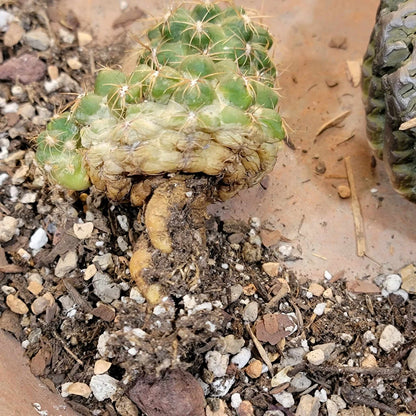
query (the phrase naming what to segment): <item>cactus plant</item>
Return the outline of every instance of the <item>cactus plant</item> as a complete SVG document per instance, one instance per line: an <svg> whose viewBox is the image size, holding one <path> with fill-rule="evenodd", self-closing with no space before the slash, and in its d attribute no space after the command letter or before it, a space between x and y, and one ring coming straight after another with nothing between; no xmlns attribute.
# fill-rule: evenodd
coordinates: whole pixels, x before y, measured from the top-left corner
<svg viewBox="0 0 416 416"><path fill-rule="evenodd" d="M121 202L130 200L133 205L141 205L147 200L145 221L148 235L152 246L167 254L173 250L168 226L171 209L190 203L192 213L203 211L211 198L225 200L241 190L259 182L274 166L279 145L285 134L280 116L276 109L278 98L276 91L276 69L269 55L273 40L268 30L249 16L244 9L228 4L224 7L214 2L204 2L189 8L182 6L172 10L156 25L147 31L147 39L141 44L136 67L129 75L114 69L102 69L96 77L94 91L80 96L70 110L51 121L44 132L38 137L37 160L52 180L66 188L77 190L86 189L92 184L114 201ZM157 287L147 285L141 273L151 262L146 241L142 240L130 263L132 275L150 299L158 300ZM190 196L192 178L205 180L207 185L201 195Z"/></svg>
<svg viewBox="0 0 416 416"><path fill-rule="evenodd" d="M414 17L416 6L414 1L402 0L382 0L378 11L375 25L363 63L363 79L362 86L367 118L367 133L371 146L374 150L377 157L384 159L394 188L401 194L411 201L416 202L416 128L401 130L404 123L416 117L416 85L415 72L416 56L414 38L416 31L416 24Z"/></svg>

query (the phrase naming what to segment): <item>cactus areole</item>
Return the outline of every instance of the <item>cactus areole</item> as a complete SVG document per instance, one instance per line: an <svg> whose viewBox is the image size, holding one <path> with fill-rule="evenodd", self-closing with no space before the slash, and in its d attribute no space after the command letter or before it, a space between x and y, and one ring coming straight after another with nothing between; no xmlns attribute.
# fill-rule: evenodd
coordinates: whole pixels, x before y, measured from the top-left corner
<svg viewBox="0 0 416 416"><path fill-rule="evenodd" d="M213 196L225 200L241 189L255 185L274 166L279 143L285 136L280 117L276 109L278 98L275 88L276 70L268 54L273 38L264 26L252 20L242 8L228 6L224 8L214 3L204 2L189 10L182 6L172 11L159 23L147 32L147 38L141 46L136 66L132 73L126 74L118 70L104 69L98 73L93 91L80 96L69 111L55 117L37 139L37 160L54 182L73 190L85 190L92 184L115 202L128 199L132 187L150 176L180 173L206 175L216 178L216 190Z"/></svg>

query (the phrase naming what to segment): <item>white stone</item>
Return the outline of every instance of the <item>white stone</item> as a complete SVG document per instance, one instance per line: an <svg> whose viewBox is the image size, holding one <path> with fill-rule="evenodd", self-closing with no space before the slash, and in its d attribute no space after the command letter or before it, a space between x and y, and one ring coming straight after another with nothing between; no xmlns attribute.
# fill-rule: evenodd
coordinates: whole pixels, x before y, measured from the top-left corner
<svg viewBox="0 0 416 416"><path fill-rule="evenodd" d="M129 230L129 224L128 219L126 215L117 215L117 217L116 217L119 224L123 231L128 232Z"/></svg>
<svg viewBox="0 0 416 416"><path fill-rule="evenodd" d="M105 331L99 336L97 344L97 350L99 354L103 357L109 356L108 354L107 347L107 343L110 339L111 338L110 334L106 331Z"/></svg>
<svg viewBox="0 0 416 416"><path fill-rule="evenodd" d="M77 267L78 257L75 251L69 251L63 256L59 259L54 272L57 277L63 277Z"/></svg>
<svg viewBox="0 0 416 416"><path fill-rule="evenodd" d="M336 344L334 343L327 343L323 344L315 345L313 348L313 350L315 350L319 349L323 351L325 356L325 360L327 360L333 352L335 350Z"/></svg>
<svg viewBox="0 0 416 416"><path fill-rule="evenodd" d="M410 352L407 360L407 364L409 369L415 372L416 372L416 348L413 348Z"/></svg>
<svg viewBox="0 0 416 416"><path fill-rule="evenodd" d="M241 395L239 393L235 393L231 395L231 407L235 409L239 409L237 408L241 405L242 401Z"/></svg>
<svg viewBox="0 0 416 416"><path fill-rule="evenodd" d="M235 381L235 377L224 377L222 378L218 378L214 380L211 384L211 390L210 395L213 397L222 397L226 395L229 391L233 385Z"/></svg>
<svg viewBox="0 0 416 416"><path fill-rule="evenodd" d="M235 338L235 336L231 334L230 334L220 340L223 351L224 352L234 355L240 352L243 347L246 341L242 338Z"/></svg>
<svg viewBox="0 0 416 416"><path fill-rule="evenodd" d="M367 344L376 339L376 337L371 330L367 330L363 335L363 341Z"/></svg>
<svg viewBox="0 0 416 416"><path fill-rule="evenodd" d="M129 246L129 245L126 241L122 236L118 236L117 239L117 244L119 247L121 251L126 252L128 250Z"/></svg>
<svg viewBox="0 0 416 416"><path fill-rule="evenodd" d="M106 374L96 375L92 376L89 386L90 387L95 398L99 401L103 401L107 399L112 399L116 393L118 385L118 381L112 377Z"/></svg>
<svg viewBox="0 0 416 416"><path fill-rule="evenodd" d="M315 307L313 311L313 313L319 316L323 315L324 312L326 307L326 302L321 302L323 303L318 303Z"/></svg>
<svg viewBox="0 0 416 416"><path fill-rule="evenodd" d="M282 391L282 392L275 394L273 394L274 399L285 408L289 408L292 407L295 403L294 399L292 394L286 391Z"/></svg>
<svg viewBox="0 0 416 416"><path fill-rule="evenodd" d="M317 350L310 351L310 352L306 354L306 358L310 364L314 365L318 365L322 364L325 360L325 352L319 349L315 349Z"/></svg>
<svg viewBox="0 0 416 416"><path fill-rule="evenodd" d="M404 343L405 339L398 329L391 325L387 325L384 329L380 336L379 345L384 351L389 352L393 350L396 347Z"/></svg>
<svg viewBox="0 0 416 416"><path fill-rule="evenodd" d="M15 218L10 216L6 216L1 220L0 221L0 242L7 242L11 240L18 232L18 219Z"/></svg>
<svg viewBox="0 0 416 416"><path fill-rule="evenodd" d="M224 355L217 351L210 351L206 354L205 359L207 363L207 368L212 372L215 377L225 377L229 361L229 355L224 353Z"/></svg>
<svg viewBox="0 0 416 416"><path fill-rule="evenodd" d="M288 245L281 245L278 249L279 253L283 255L285 257L289 257L291 255L293 248L292 246Z"/></svg>
<svg viewBox="0 0 416 416"><path fill-rule="evenodd" d="M8 29L9 22L10 23L14 20L14 16L8 12L2 9L0 9L0 32L6 32Z"/></svg>
<svg viewBox="0 0 416 416"><path fill-rule="evenodd" d="M241 369L245 367L249 361L251 357L251 353L250 349L246 348L242 348L240 352L233 357L232 357L231 361L232 363L237 365L239 369Z"/></svg>
<svg viewBox="0 0 416 416"><path fill-rule="evenodd" d="M385 279L383 283L383 287L388 293L392 293L400 289L401 283L402 283L402 279L400 275L396 274L389 274Z"/></svg>
<svg viewBox="0 0 416 416"><path fill-rule="evenodd" d="M327 280L331 280L332 279L332 275L329 271L325 270L324 274L324 278Z"/></svg>
<svg viewBox="0 0 416 416"><path fill-rule="evenodd" d="M145 299L137 286L134 286L130 291L129 297L138 303L141 304L145 303L146 300Z"/></svg>
<svg viewBox="0 0 416 416"><path fill-rule="evenodd" d="M325 403L328 399L326 390L324 389L320 389L322 390L316 390L314 394L314 395L321 403Z"/></svg>
<svg viewBox="0 0 416 416"><path fill-rule="evenodd" d="M48 238L47 234L45 230L41 228L38 228L32 235L30 239L29 246L32 250L38 250L44 246L48 243Z"/></svg>
<svg viewBox="0 0 416 416"><path fill-rule="evenodd" d="M37 197L37 193L35 192L27 192L20 198L20 202L23 204L28 204L36 202Z"/></svg>
<svg viewBox="0 0 416 416"><path fill-rule="evenodd" d="M403 298L404 302L407 302L409 298L409 293L403 289L399 289L399 290L393 292L393 294L397 296L401 296Z"/></svg>

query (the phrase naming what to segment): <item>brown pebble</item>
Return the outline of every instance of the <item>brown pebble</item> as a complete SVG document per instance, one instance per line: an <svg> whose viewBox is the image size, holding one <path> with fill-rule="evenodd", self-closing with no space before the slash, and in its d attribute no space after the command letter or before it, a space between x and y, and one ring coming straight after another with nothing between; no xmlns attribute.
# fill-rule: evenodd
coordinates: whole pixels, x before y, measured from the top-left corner
<svg viewBox="0 0 416 416"><path fill-rule="evenodd" d="M250 401L244 400L243 400L237 410L237 412L238 416L254 416L254 410L253 406Z"/></svg>
<svg viewBox="0 0 416 416"><path fill-rule="evenodd" d="M105 304L99 303L97 307L92 310L92 314L97 317L98 317L107 322L110 322L114 320L115 316L115 309L110 306Z"/></svg>
<svg viewBox="0 0 416 416"><path fill-rule="evenodd" d="M30 368L32 373L36 376L40 376L44 374L46 367L50 364L51 358L51 352L49 348L47 347L42 347L37 353L31 360L30 363Z"/></svg>
<svg viewBox="0 0 416 416"><path fill-rule="evenodd" d="M28 290L33 294L37 296L43 289L43 285L36 281L30 281L27 287Z"/></svg>
<svg viewBox="0 0 416 416"><path fill-rule="evenodd" d="M278 276L280 265L278 262L267 262L263 264L262 263L262 268L265 273L271 277L275 277Z"/></svg>
<svg viewBox="0 0 416 416"><path fill-rule="evenodd" d="M59 76L59 71L58 67L54 65L51 65L47 67L48 74L51 80L56 80Z"/></svg>
<svg viewBox="0 0 416 416"><path fill-rule="evenodd" d="M29 312L28 308L23 301L16 296L12 294L9 294L6 298L6 303L10 310L15 313L21 315L23 315Z"/></svg>
<svg viewBox="0 0 416 416"><path fill-rule="evenodd" d="M23 84L28 84L32 82L40 81L44 77L46 69L45 63L35 56L30 54L24 54L17 58L14 57L4 62L0 67L0 80L19 81Z"/></svg>
<svg viewBox="0 0 416 416"><path fill-rule="evenodd" d="M343 185L339 185L337 188L338 195L343 199L346 199L351 197L351 188L350 190L349 186Z"/></svg>
<svg viewBox="0 0 416 416"><path fill-rule="evenodd" d="M157 378L153 375L149 375L139 378L136 383L128 393L131 400L148 416L205 416L205 400L202 388L198 381L188 372L178 369L169 370L162 378Z"/></svg>
<svg viewBox="0 0 416 416"><path fill-rule="evenodd" d="M10 23L9 27L6 33L5 33L3 41L5 46L10 47L11 47L17 44L22 38L25 32L21 25L17 22L14 22Z"/></svg>
<svg viewBox="0 0 416 416"><path fill-rule="evenodd" d="M246 374L251 378L257 378L261 376L263 366L262 362L260 360L254 359L249 364L245 369Z"/></svg>

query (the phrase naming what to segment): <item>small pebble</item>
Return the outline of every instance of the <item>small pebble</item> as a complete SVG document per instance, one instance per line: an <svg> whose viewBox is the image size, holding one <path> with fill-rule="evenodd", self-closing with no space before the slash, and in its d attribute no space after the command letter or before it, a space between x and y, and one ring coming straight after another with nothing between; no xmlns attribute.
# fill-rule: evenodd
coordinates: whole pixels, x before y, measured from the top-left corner
<svg viewBox="0 0 416 416"><path fill-rule="evenodd" d="M334 352L336 345L336 344L332 342L332 343L319 344L314 346L313 349L313 350L317 350L318 349L323 351L324 352L325 360L329 359L330 355Z"/></svg>
<svg viewBox="0 0 416 416"><path fill-rule="evenodd" d="M386 277L383 283L383 287L388 293L392 293L400 289L401 283L402 283L402 279L400 275L396 274L391 274L387 276Z"/></svg>
<svg viewBox="0 0 416 416"><path fill-rule="evenodd" d="M118 381L112 377L103 373L102 375L96 375L92 376L89 386L90 387L95 398L99 401L103 401L107 399L113 399L114 396L117 390L118 385Z"/></svg>
<svg viewBox="0 0 416 416"><path fill-rule="evenodd" d="M126 215L117 215L117 217L116 218L120 226L123 231L128 232L129 230L129 224L128 219Z"/></svg>
<svg viewBox="0 0 416 416"><path fill-rule="evenodd" d="M295 403L294 398L292 394L286 391L282 391L282 392L275 394L273 394L274 399L285 408L291 408Z"/></svg>
<svg viewBox="0 0 416 416"><path fill-rule="evenodd" d="M1 220L0 221L0 242L7 242L11 240L18 232L18 219L15 218L10 216L6 216Z"/></svg>
<svg viewBox="0 0 416 416"><path fill-rule="evenodd" d="M230 303L232 303L238 300L243 293L243 289L242 285L238 284L230 287Z"/></svg>
<svg viewBox="0 0 416 416"><path fill-rule="evenodd" d="M67 394L81 396L87 399L90 395L91 391L90 387L86 384L81 382L76 382L72 383L68 383L70 384L66 389Z"/></svg>
<svg viewBox="0 0 416 416"><path fill-rule="evenodd" d="M235 393L231 395L231 403L230 403L232 408L236 409L241 405L242 401L241 395L239 393Z"/></svg>
<svg viewBox="0 0 416 416"><path fill-rule="evenodd" d="M77 32L78 43L80 47L83 47L87 45L91 42L93 38L92 37L89 33L80 31Z"/></svg>
<svg viewBox="0 0 416 416"><path fill-rule="evenodd" d="M250 322L254 322L257 320L259 307L258 303L254 301L252 301L248 303L248 304L244 309L242 315L244 321Z"/></svg>
<svg viewBox="0 0 416 416"><path fill-rule="evenodd" d="M328 416L337 416L339 410L337 405L332 399L328 399L326 402L326 404L327 412Z"/></svg>
<svg viewBox="0 0 416 416"><path fill-rule="evenodd" d="M350 198L351 196L351 190L349 186L344 185L340 185L337 187L337 191L340 198L345 199Z"/></svg>
<svg viewBox="0 0 416 416"><path fill-rule="evenodd" d="M24 39L25 43L34 49L41 51L44 51L48 49L50 45L50 40L47 34L44 30L37 28L39 29L35 29L28 32L24 35Z"/></svg>
<svg viewBox="0 0 416 416"><path fill-rule="evenodd" d="M254 416L254 410L253 406L251 402L247 400L243 400L237 410L237 415L240 416Z"/></svg>
<svg viewBox="0 0 416 416"><path fill-rule="evenodd" d="M16 296L12 294L9 294L6 298L6 303L10 310L15 313L20 315L24 315L28 313L30 311L29 310L25 303L20 299Z"/></svg>
<svg viewBox="0 0 416 416"><path fill-rule="evenodd" d="M319 349L315 349L317 350L310 351L310 352L306 354L306 358L310 364L314 365L318 365L322 364L325 360L325 352Z"/></svg>
<svg viewBox="0 0 416 416"><path fill-rule="evenodd" d="M409 265L405 267L400 270L400 274L402 278L402 283L401 288L410 294L416 294L416 268L413 264L409 264Z"/></svg>
<svg viewBox="0 0 416 416"><path fill-rule="evenodd" d="M73 230L76 237L81 240L86 239L91 237L94 228L94 224L91 222L87 222L85 223L74 224L73 226Z"/></svg>
<svg viewBox="0 0 416 416"><path fill-rule="evenodd" d="M333 293L332 288L329 288L325 290L324 289L323 296L326 299L332 299L333 297Z"/></svg>
<svg viewBox="0 0 416 416"><path fill-rule="evenodd" d="M314 394L314 395L321 403L325 403L328 399L326 390L324 389L320 389L322 390L316 390Z"/></svg>
<svg viewBox="0 0 416 416"><path fill-rule="evenodd" d="M93 264L91 264L85 269L84 274L84 280L89 280L97 273L97 269L95 265Z"/></svg>
<svg viewBox="0 0 416 416"><path fill-rule="evenodd" d="M290 382L291 389L295 392L302 392L309 388L312 384L312 381L307 377L305 373L301 372L299 372L294 376Z"/></svg>
<svg viewBox="0 0 416 416"><path fill-rule="evenodd" d="M363 359L361 362L361 367L368 368L373 368L378 366L376 357L372 354L367 354Z"/></svg>
<svg viewBox="0 0 416 416"><path fill-rule="evenodd" d="M249 361L251 357L251 353L250 349L246 348L242 348L240 352L233 357L232 356L231 362L236 365L237 365L239 369L241 369L245 367Z"/></svg>
<svg viewBox="0 0 416 416"><path fill-rule="evenodd" d="M278 249L279 253L283 255L285 257L289 257L291 255L293 248L292 246L288 245L281 245Z"/></svg>
<svg viewBox="0 0 416 416"><path fill-rule="evenodd" d="M229 355L224 353L224 355L217 351L210 351L206 354L205 359L207 363L207 368L213 373L215 377L225 377L229 361Z"/></svg>
<svg viewBox="0 0 416 416"><path fill-rule="evenodd" d="M263 365L261 361L256 359L253 359L245 368L245 372L249 377L254 379L259 377L262 373Z"/></svg>
<svg viewBox="0 0 416 416"><path fill-rule="evenodd" d="M318 416L319 414L320 403L318 399L319 398L313 397L312 396L308 394L301 396L301 397L297 407L295 415L298 416Z"/></svg>
<svg viewBox="0 0 416 416"><path fill-rule="evenodd" d="M281 263L275 262L267 262L262 264L262 268L265 273L271 277L277 277L279 272L280 264Z"/></svg>
<svg viewBox="0 0 416 416"><path fill-rule="evenodd" d="M408 357L407 360L407 364L409 369L415 372L416 372L416 348L413 348L410 352Z"/></svg>
<svg viewBox="0 0 416 416"><path fill-rule="evenodd" d="M99 359L95 362L94 367L94 373L95 375L99 375L104 373L108 371L111 366L111 362L101 359Z"/></svg>
<svg viewBox="0 0 416 416"><path fill-rule="evenodd" d="M405 339L398 329L392 325L387 325L382 332L379 341L379 345L384 351L389 352L393 350L396 347L404 343Z"/></svg>
<svg viewBox="0 0 416 416"><path fill-rule="evenodd" d="M332 275L329 271L325 270L324 273L324 277L326 280L330 280L332 279Z"/></svg>
<svg viewBox="0 0 416 416"><path fill-rule="evenodd" d="M222 352L228 353L234 355L240 352L243 347L246 341L242 338L235 338L235 336L231 334L230 334L220 340L219 343L221 346L223 351Z"/></svg>
<svg viewBox="0 0 416 416"><path fill-rule="evenodd" d="M228 393L235 382L235 378L233 377L221 377L223 378L218 378L213 381L210 386L211 388L211 395L215 397L222 397L224 396Z"/></svg>
<svg viewBox="0 0 416 416"><path fill-rule="evenodd" d="M39 227L31 237L30 239L29 246L32 250L38 250L43 247L48 243L48 238L47 234L45 230Z"/></svg>
<svg viewBox="0 0 416 416"><path fill-rule="evenodd" d="M80 62L78 57L69 57L71 58L67 58L67 63L69 67L73 70L78 70L82 68L82 63Z"/></svg>
<svg viewBox="0 0 416 416"><path fill-rule="evenodd" d="M109 275L101 272L97 272L93 277L93 281L94 293L105 303L110 303L114 300L118 299L120 296L120 290L119 286L115 283Z"/></svg>
<svg viewBox="0 0 416 416"><path fill-rule="evenodd" d="M326 302L322 302L324 303L318 303L315 307L313 311L313 313L317 315L318 316L320 316L324 314L326 306Z"/></svg>
<svg viewBox="0 0 416 416"><path fill-rule="evenodd" d="M32 302L31 309L34 314L37 315L41 314L46 311L47 308L53 305L55 301L52 295L48 292L42 296L37 298Z"/></svg>
<svg viewBox="0 0 416 416"><path fill-rule="evenodd" d="M95 256L93 259L93 263L97 263L101 270L104 271L108 269L113 269L114 265L113 259L111 253L107 253L99 256Z"/></svg>
<svg viewBox="0 0 416 416"><path fill-rule="evenodd" d="M314 296L318 297L322 295L325 289L322 285L318 284L319 283L312 282L309 286L308 291L314 295Z"/></svg>
<svg viewBox="0 0 416 416"><path fill-rule="evenodd" d="M276 374L275 374L271 380L271 387L276 387L283 384L290 382L293 378L286 374L294 368L291 366L287 366L281 370Z"/></svg>
<svg viewBox="0 0 416 416"><path fill-rule="evenodd" d="M73 270L77 267L78 259L78 257L75 251L70 251L65 254L66 255L61 256L55 268L55 272L54 272L57 277L63 277Z"/></svg>

